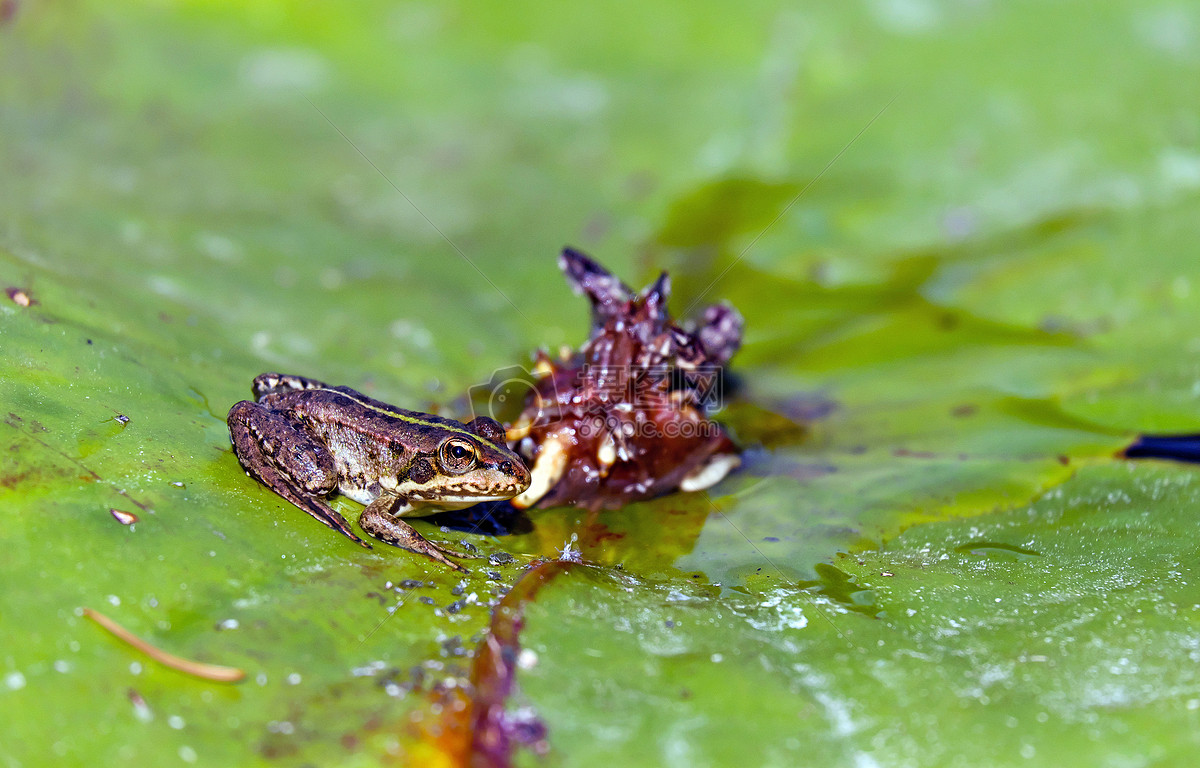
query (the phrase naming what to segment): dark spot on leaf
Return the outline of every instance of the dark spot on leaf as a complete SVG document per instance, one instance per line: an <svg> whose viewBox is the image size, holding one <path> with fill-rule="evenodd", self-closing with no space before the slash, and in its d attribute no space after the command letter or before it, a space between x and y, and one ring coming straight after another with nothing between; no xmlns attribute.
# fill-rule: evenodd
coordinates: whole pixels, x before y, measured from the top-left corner
<svg viewBox="0 0 1200 768"><path fill-rule="evenodd" d="M593 539L593 543L600 544L606 541L618 541L626 537L625 532L618 532L604 528L601 530L597 531Z"/></svg>
<svg viewBox="0 0 1200 768"><path fill-rule="evenodd" d="M795 421L802 422L811 422L826 418L838 410L838 403L832 399L820 393L802 393L787 399L780 404L783 415Z"/></svg>
<svg viewBox="0 0 1200 768"><path fill-rule="evenodd" d="M818 579L797 582L799 588L813 591L835 600L847 610L873 617L878 615L880 609L875 603L875 594L870 588L857 583L854 577L827 563L819 563L814 566Z"/></svg>
<svg viewBox="0 0 1200 768"><path fill-rule="evenodd" d="M441 644L440 652L443 657L453 657L458 658L470 656L472 653L472 649L466 647L463 642L461 636L455 635L444 640Z"/></svg>
<svg viewBox="0 0 1200 768"><path fill-rule="evenodd" d="M952 409L951 414L956 417L965 417L973 415L978 412L978 407L973 404L962 404Z"/></svg>
<svg viewBox="0 0 1200 768"><path fill-rule="evenodd" d="M937 453L926 451L915 451L903 448L893 450L893 456L900 457L928 459L932 459L937 458Z"/></svg>
<svg viewBox="0 0 1200 768"><path fill-rule="evenodd" d="M994 556L1014 558L1040 557L1041 553L1035 550L1020 547L1000 542L979 541L965 543L956 547L954 551L977 556Z"/></svg>
<svg viewBox="0 0 1200 768"><path fill-rule="evenodd" d="M13 488L28 478L34 475L32 468L24 471L10 474L0 475L0 486L9 488Z"/></svg>

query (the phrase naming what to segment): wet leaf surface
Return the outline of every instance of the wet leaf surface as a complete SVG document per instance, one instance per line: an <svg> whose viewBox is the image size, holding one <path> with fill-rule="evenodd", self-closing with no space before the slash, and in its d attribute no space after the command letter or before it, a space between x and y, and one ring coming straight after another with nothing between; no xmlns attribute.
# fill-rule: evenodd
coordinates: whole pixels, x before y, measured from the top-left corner
<svg viewBox="0 0 1200 768"><path fill-rule="evenodd" d="M1196 468L1115 458L1139 433L1198 432L1200 130L1194 117L1200 19L1190 6L880 3L838 9L704 4L684 9L617 3L585 7L252 3L125 6L7 3L0 19L0 300L0 621L9 639L0 655L0 764L451 765L473 746L463 725L482 712L503 738L533 747L544 727L549 765L758 765L1185 764L1198 746ZM563 287L554 258L567 242L589 251L634 286L672 270L675 316L724 298L748 321L721 419L747 449L745 468L706 493L679 494L598 514L539 509L518 520L443 518L417 525L432 538L481 550L466 578L389 547L363 551L248 479L230 453L224 415L265 369L315 376L408 407L468 418L471 387L504 380L536 348L578 344L587 332L587 305ZM92 607L171 655L247 671L238 685L200 680L150 661L83 618ZM478 652L487 637L504 637L499 672L481 678ZM567 550L582 562L526 569ZM503 701L485 712L471 695L486 688ZM543 762L524 746L518 764ZM515 613L492 611L506 594Z"/></svg>

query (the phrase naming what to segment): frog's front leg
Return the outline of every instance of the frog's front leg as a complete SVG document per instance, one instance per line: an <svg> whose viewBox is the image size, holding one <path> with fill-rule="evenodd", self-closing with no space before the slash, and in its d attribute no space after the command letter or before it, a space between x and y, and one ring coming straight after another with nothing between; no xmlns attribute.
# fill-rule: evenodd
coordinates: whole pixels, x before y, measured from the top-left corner
<svg viewBox="0 0 1200 768"><path fill-rule="evenodd" d="M259 404L242 400L229 411L228 423L235 454L246 471L275 492L326 525L365 547L371 546L355 534L347 521L322 500L336 489L338 481L333 458L326 447L299 430L286 417Z"/></svg>
<svg viewBox="0 0 1200 768"><path fill-rule="evenodd" d="M466 568L448 559L447 555L466 558L471 556L447 549L424 538L410 525L396 516L396 512L406 511L409 507L406 500L398 496L385 494L377 498L366 507L360 517L359 524L367 533L388 543L428 557L461 572L468 572Z"/></svg>

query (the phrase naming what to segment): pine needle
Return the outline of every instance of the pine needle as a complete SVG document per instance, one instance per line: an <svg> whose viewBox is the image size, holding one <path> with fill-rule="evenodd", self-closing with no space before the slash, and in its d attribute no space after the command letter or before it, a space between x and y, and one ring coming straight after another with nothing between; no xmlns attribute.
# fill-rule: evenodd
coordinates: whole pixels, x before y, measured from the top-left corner
<svg viewBox="0 0 1200 768"><path fill-rule="evenodd" d="M133 634L110 618L90 608L83 608L84 615L121 640L162 664L196 677L219 682L237 682L245 678L245 672L238 668L209 664L181 658L153 646Z"/></svg>

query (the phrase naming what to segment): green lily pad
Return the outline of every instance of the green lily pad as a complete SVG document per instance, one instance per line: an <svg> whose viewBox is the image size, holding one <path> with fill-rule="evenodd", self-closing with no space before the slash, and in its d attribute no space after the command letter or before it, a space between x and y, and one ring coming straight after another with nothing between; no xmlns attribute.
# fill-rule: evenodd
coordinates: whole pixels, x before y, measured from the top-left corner
<svg viewBox="0 0 1200 768"><path fill-rule="evenodd" d="M1200 132L1194 117L1200 18L1190 7L1111 3L1054 6L879 2L843 7L645 5L282 4L0 5L0 442L0 622L9 632L0 660L0 764L424 765L491 764L638 765L1185 764L1197 747L1195 470L1116 457L1139 431L1200 431L1196 333L1200 284ZM409 407L469 417L470 389L521 371L532 350L579 343L588 308L566 288L553 263L565 243L586 249L633 285L670 269L677 315L726 299L747 317L746 344L734 361L721 418L746 448L744 468L714 488L592 515L572 508L535 511L509 528L417 522L429 537L480 549L465 578L393 547L358 548L246 477L229 450L224 415L263 370L312 375ZM244 682L224 685L159 665L84 618L83 607L102 612L159 649L190 659L244 669Z"/></svg>

